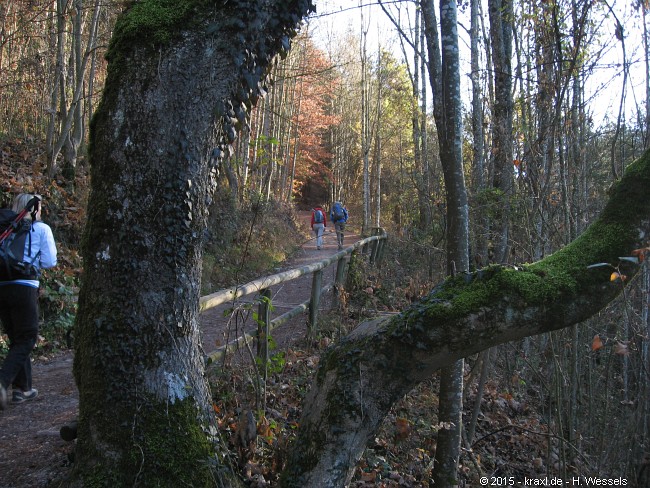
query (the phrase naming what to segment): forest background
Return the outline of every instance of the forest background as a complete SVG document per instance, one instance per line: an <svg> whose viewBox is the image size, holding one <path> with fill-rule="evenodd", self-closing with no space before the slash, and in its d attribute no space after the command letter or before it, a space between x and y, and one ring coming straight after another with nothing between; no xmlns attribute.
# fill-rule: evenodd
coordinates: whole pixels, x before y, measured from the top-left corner
<svg viewBox="0 0 650 488"><path fill-rule="evenodd" d="M303 209L340 199L345 202L363 234L378 226L386 227L399 254L392 258L401 270L393 284L381 283L386 291L372 296L373 307L396 308L396 299L422 294L444 276L445 208L443 183L427 78L421 18L412 2L385 2L381 15L399 25L403 35L388 46L374 42L363 9L358 25L313 40L319 15L329 20L340 5L322 2L319 13L305 26L287 56L274 66L265 96L236 136L236 150L224 163L209 226L220 231L210 236L204 263L202 287L206 293L271 267L289 253L279 232L292 205ZM499 187L495 165L494 110L496 102L492 45L483 5L477 3L476 29L470 29L470 2L459 6L467 19L467 59L476 59L464 74L468 95L464 121L463 155L470 198L473 266L480 267L493 262L519 263L538 260L574 239L600 211L611 183L648 147L648 55L645 2L637 2L630 11L619 13L605 2L558 1L514 3L512 70L512 190ZM60 244L62 266L47 274L43 294L46 342L61 347L74 319L77 282L82 265L77 253L85 216L88 171L85 155L92 115L101 95L106 69L104 54L123 2L92 1L8 1L3 3L0 13L0 166L4 201L18 190L38 191L47 197L47 218ZM546 455L526 459L554 473L591 473L634 478L648 466L648 439L650 435L648 269L637 277L621 300L584 325L499 348L469 362L466 397L479 400L486 389L515 417L534 403L537 423L517 428L545 432ZM264 245L242 247L253 221ZM503 216L506 211L511 224L506 249L500 247ZM468 402L467 423L475 426L480 412Z"/></svg>

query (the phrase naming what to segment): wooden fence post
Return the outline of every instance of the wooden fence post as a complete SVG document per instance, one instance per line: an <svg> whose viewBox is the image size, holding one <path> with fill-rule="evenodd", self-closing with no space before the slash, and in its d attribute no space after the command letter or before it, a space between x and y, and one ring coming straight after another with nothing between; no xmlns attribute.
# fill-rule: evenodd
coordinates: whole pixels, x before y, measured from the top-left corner
<svg viewBox="0 0 650 488"><path fill-rule="evenodd" d="M371 250L369 259L369 263L372 265L376 264L377 255L379 247L379 240L376 240L372 242Z"/></svg>
<svg viewBox="0 0 650 488"><path fill-rule="evenodd" d="M372 230L374 235L383 237L383 239L379 239L374 243L373 252L371 259L371 263L376 265L380 264L383 258L385 247L387 240L386 234L385 230L381 227L374 227Z"/></svg>
<svg viewBox="0 0 650 488"><path fill-rule="evenodd" d="M377 261L377 265L379 266L382 262L383 261L387 243L387 237L382 238L379 242L378 241L379 247L378 253L376 257Z"/></svg>
<svg viewBox="0 0 650 488"><path fill-rule="evenodd" d="M260 291L260 300L258 306L258 332L257 353L259 358L262 359L265 368L268 363L269 355L269 338L270 316L270 308L271 290L267 288Z"/></svg>
<svg viewBox="0 0 650 488"><path fill-rule="evenodd" d="M347 269L348 263L349 265L350 256L347 254L337 261L337 265L335 281L333 289L332 304L332 309L338 308L340 301L340 296L344 289Z"/></svg>
<svg viewBox="0 0 650 488"><path fill-rule="evenodd" d="M314 271L313 276L309 309L309 334L311 338L315 337L315 334L317 326L318 311L320 303L323 271L321 270Z"/></svg>

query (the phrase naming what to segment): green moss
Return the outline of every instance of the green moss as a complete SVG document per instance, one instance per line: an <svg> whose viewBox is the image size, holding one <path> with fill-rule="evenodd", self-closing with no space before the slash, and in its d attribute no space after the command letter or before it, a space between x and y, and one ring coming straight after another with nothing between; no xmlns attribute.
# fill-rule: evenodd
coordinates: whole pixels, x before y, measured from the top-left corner
<svg viewBox="0 0 650 488"><path fill-rule="evenodd" d="M110 60L117 52L126 46L134 45L143 41L152 47L168 44L179 35L182 29L187 29L188 23L197 21L202 18L199 12L199 7L205 7L209 2L198 0L144 0L133 4L119 19L116 25L107 56Z"/></svg>
<svg viewBox="0 0 650 488"><path fill-rule="evenodd" d="M86 472L83 486L96 487L135 486L154 487L181 486L209 487L214 486L215 480L213 469L214 449L209 439L199 426L197 420L198 413L192 400L187 400L173 404L153 404L141 407L131 424L120 429L114 427L111 436L116 446L122 445L124 455L114 463L106 463ZM99 459L107 457L99 455Z"/></svg>
<svg viewBox="0 0 650 488"><path fill-rule="evenodd" d="M492 306L505 297L526 306L548 305L561 298L569 298L579 291L583 292L595 284L608 282L611 269L607 267L588 269L589 265L605 262L618 267L620 256L628 256L638 242L638 222L650 218L650 151L629 167L623 179L612 189L610 199L600 218L576 240L564 248L541 261L520 267L491 266L470 275L460 275L449 279L428 297L405 312L405 326L396 321L392 335L403 335L409 327L423 327L427 324L441 324L479 312L481 308Z"/></svg>
<svg viewBox="0 0 650 488"><path fill-rule="evenodd" d="M179 403L154 409L143 417L143 424L140 428L141 444L131 447L129 466L142 466L141 479L146 480L147 486L168 486L171 478L180 486L186 485L199 486L196 481L201 480L204 487L212 486L213 479L208 460L214 456L212 446L206 435L198 425L196 408L192 401L186 400Z"/></svg>

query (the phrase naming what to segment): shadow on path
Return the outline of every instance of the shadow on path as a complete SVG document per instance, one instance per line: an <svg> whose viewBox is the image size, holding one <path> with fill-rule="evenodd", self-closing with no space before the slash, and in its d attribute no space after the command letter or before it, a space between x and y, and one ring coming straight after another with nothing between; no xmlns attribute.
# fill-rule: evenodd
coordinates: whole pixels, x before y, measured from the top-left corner
<svg viewBox="0 0 650 488"><path fill-rule="evenodd" d="M50 481L69 470L69 457L74 445L60 439L59 429L78 417L78 393L72 374L73 355L71 351L65 351L46 358L40 358L33 363L34 381L40 395L34 400L17 405L9 404L8 408L0 413L0 488L37 488L49 486ZM277 287L273 292L273 302L278 314L284 313L290 307L309 298L312 277L309 275ZM308 240L296 256L284 264L277 272L316 262L337 252L336 235L328 230L325 235L324 248L317 252L314 239ZM201 315L200 321L204 350L213 350L223 339L228 327L228 319L223 317L223 311L210 310ZM289 343L306 330L304 317L300 316L275 330L273 335L278 343ZM299 216L308 230L310 214L303 211ZM333 279L333 272L328 267L324 272L324 281ZM348 235L345 242L350 245L357 240L356 236Z"/></svg>

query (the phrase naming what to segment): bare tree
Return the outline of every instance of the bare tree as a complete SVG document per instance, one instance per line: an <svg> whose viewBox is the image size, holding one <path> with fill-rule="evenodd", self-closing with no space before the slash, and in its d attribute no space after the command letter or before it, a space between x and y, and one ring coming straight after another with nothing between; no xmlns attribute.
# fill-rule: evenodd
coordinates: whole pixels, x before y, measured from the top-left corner
<svg viewBox="0 0 650 488"><path fill-rule="evenodd" d="M509 256L510 208L514 191L514 170L512 152L512 120L513 112L511 59L512 55L512 31L513 13L511 0L489 0L490 29L493 64L494 64L495 94L492 125L493 129L494 178L495 186L500 192L499 215L495 249L495 261L499 263L507 263Z"/></svg>
<svg viewBox="0 0 650 488"><path fill-rule="evenodd" d="M421 5L429 54L429 70L430 82L434 95L434 111L445 183L447 230L447 273L452 276L469 271L469 208L462 161L462 139L460 79L460 62L458 46L457 17L457 6L454 0L440 2L441 36L446 41L441 44L442 57L438 57L439 48L435 14L432 0L422 0ZM434 480L437 486L452 486L456 484L457 466L460 453L463 401L463 384L464 362L461 358L452 365L441 370L439 420L445 427L439 431L436 453L437 465L434 470ZM441 91L441 95L435 96L437 90Z"/></svg>
<svg viewBox="0 0 650 488"><path fill-rule="evenodd" d="M54 76L54 84L52 88L50 114L48 128L48 155L47 172L51 178L58 170L57 159L64 148L64 162L67 177L73 181L79 148L84 141L86 134L84 122L86 94L88 85L88 68L95 52L102 4L99 0L95 1L89 23L85 49L83 45L84 13L82 2L78 0L73 5L73 15L68 10L68 2L57 0L56 23L57 27L56 40L57 61ZM72 17L72 40L66 39L66 18ZM68 42L71 42L73 47L70 51L69 66L72 77L67 73L65 60ZM69 100L68 92L72 93Z"/></svg>

